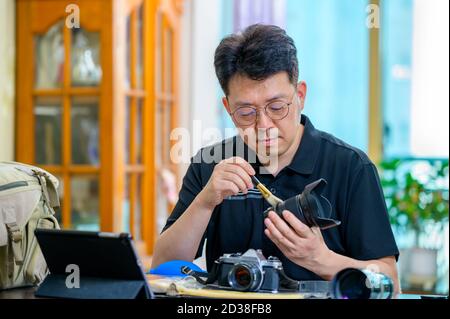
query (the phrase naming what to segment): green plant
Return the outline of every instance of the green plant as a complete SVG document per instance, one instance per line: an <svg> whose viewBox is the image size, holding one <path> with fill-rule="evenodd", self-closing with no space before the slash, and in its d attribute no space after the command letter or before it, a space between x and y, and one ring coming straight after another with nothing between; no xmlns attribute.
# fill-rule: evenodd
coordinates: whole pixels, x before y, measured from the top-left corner
<svg viewBox="0 0 450 319"><path fill-rule="evenodd" d="M423 233L426 226L432 224L442 229L449 216L449 199L448 182L449 164L448 160L439 160L427 162L428 165L421 164L416 161L411 161L396 159L388 161L384 161L379 165L382 185L384 191L391 224L396 227L397 230L402 231L412 230L415 234L416 247L418 243L419 234ZM422 165L422 171L427 173L420 175L413 172L413 168L417 168L417 165Z"/></svg>

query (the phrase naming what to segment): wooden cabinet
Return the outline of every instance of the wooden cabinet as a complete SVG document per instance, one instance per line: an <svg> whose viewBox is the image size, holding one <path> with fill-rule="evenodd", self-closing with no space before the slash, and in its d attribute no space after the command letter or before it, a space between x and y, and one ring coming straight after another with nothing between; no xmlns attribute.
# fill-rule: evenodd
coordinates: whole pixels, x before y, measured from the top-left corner
<svg viewBox="0 0 450 319"><path fill-rule="evenodd" d="M157 177L163 168L176 172L168 157L170 145L169 132L177 125L178 91L177 87L179 26L182 1L168 0L153 1L139 0L17 0L17 65L16 160L40 166L57 176L60 182L61 208L57 214L63 228L131 232L135 239L145 243L147 252L151 254L156 234L155 222L158 191L161 187Z"/></svg>

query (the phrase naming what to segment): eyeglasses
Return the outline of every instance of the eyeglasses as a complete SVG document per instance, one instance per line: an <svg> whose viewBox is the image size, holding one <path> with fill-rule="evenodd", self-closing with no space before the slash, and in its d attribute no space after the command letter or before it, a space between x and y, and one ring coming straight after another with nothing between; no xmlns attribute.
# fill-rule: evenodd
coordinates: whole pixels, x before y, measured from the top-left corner
<svg viewBox="0 0 450 319"><path fill-rule="evenodd" d="M255 107L249 106L244 106L238 108L230 114L234 119L238 125L243 126L248 126L252 125L256 123L259 111ZM264 112L270 119L275 120L282 120L288 115L289 111L289 107L293 102L295 95L295 91L289 103L281 101L275 101L268 104L264 107Z"/></svg>

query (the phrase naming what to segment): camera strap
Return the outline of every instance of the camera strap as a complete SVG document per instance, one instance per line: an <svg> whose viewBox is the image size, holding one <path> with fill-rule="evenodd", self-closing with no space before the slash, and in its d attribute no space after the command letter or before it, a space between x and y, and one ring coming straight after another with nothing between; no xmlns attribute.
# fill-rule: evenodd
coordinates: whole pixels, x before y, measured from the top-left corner
<svg viewBox="0 0 450 319"><path fill-rule="evenodd" d="M214 283L216 279L218 270L218 265L215 263L213 266L212 271L208 273L201 272L197 272L193 270L187 266L182 266L181 268L181 272L186 275L191 276L197 280L197 282L202 283L200 284L206 285Z"/></svg>

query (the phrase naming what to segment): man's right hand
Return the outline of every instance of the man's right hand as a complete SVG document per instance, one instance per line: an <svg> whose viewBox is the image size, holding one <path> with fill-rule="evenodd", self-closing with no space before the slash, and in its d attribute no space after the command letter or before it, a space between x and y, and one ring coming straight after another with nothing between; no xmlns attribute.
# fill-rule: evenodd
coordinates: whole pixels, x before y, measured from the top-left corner
<svg viewBox="0 0 450 319"><path fill-rule="evenodd" d="M247 193L249 189L253 188L253 184L250 176L255 174L253 167L246 161L242 158L238 157L231 157L220 162L216 165L208 182L202 191L198 194L197 198L204 207L207 207L212 210L218 205L227 197L238 194L240 191L245 194Z"/></svg>

